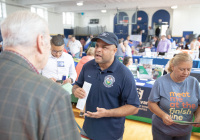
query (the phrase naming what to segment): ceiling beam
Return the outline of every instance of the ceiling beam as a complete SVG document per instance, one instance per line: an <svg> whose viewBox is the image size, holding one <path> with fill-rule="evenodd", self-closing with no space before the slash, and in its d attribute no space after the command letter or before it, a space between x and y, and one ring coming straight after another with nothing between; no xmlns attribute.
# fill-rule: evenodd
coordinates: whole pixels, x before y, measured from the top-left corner
<svg viewBox="0 0 200 140"><path fill-rule="evenodd" d="M46 4L50 4L64 2L68 2L73 1L75 0L33 0L35 1L31 0L19 0L20 3L24 5L35 5Z"/></svg>

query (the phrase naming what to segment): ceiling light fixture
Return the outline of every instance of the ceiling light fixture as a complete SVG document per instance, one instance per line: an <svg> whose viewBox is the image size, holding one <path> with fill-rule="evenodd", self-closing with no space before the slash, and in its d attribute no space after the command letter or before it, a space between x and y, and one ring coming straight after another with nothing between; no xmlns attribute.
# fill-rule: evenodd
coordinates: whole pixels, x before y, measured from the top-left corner
<svg viewBox="0 0 200 140"><path fill-rule="evenodd" d="M83 2L77 2L77 6L82 6L83 4Z"/></svg>
<svg viewBox="0 0 200 140"><path fill-rule="evenodd" d="M105 5L103 10L101 10L102 13L106 13L107 12L106 7L106 5Z"/></svg>
<svg viewBox="0 0 200 140"><path fill-rule="evenodd" d="M102 13L106 13L108 11L106 10L101 10Z"/></svg>
<svg viewBox="0 0 200 140"><path fill-rule="evenodd" d="M172 6L171 5L171 9L177 9L179 7L176 5Z"/></svg>

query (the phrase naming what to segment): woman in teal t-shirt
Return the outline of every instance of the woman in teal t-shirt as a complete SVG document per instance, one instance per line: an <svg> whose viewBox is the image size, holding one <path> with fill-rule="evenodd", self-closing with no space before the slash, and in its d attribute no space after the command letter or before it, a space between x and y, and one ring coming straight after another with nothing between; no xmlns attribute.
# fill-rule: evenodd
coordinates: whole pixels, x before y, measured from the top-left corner
<svg viewBox="0 0 200 140"><path fill-rule="evenodd" d="M192 125L184 125L176 124L177 121L187 121L192 122L193 114L196 116L194 122L200 122L200 96L199 83L196 78L189 76L192 68L193 61L189 55L185 53L180 53L170 60L169 67L168 69L170 73L161 77L157 79L152 89L148 101L149 99L148 105L150 110L154 113L152 117L152 132L154 140L190 140ZM200 125L196 123L195 127L200 127Z"/></svg>

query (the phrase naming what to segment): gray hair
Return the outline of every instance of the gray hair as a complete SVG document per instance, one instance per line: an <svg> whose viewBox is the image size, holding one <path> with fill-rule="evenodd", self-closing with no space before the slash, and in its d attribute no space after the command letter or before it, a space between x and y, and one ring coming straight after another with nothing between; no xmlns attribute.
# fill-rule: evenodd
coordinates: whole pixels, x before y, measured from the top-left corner
<svg viewBox="0 0 200 140"><path fill-rule="evenodd" d="M45 36L45 41L48 41L46 36L44 35L47 33L48 29L48 25L46 21L42 18L36 14L32 13L29 11L19 11L10 15L5 19L1 25L1 29L2 33L4 48L9 47L24 46L22 47L31 46L36 46L36 39L39 34L41 34Z"/></svg>

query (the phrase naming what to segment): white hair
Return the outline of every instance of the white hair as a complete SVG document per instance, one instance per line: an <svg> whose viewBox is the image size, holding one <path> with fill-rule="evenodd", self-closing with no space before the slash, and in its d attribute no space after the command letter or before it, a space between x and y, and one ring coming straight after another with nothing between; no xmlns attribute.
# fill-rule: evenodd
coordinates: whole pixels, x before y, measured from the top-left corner
<svg viewBox="0 0 200 140"><path fill-rule="evenodd" d="M10 15L5 19L1 25L1 28L3 40L3 44L5 48L8 47L12 47L21 46L25 47L30 46L36 46L36 39L39 34L45 35L46 34L48 30L48 26L46 22L46 21L36 14L32 13L29 11L19 11ZM47 41L47 37L44 37L45 41Z"/></svg>

